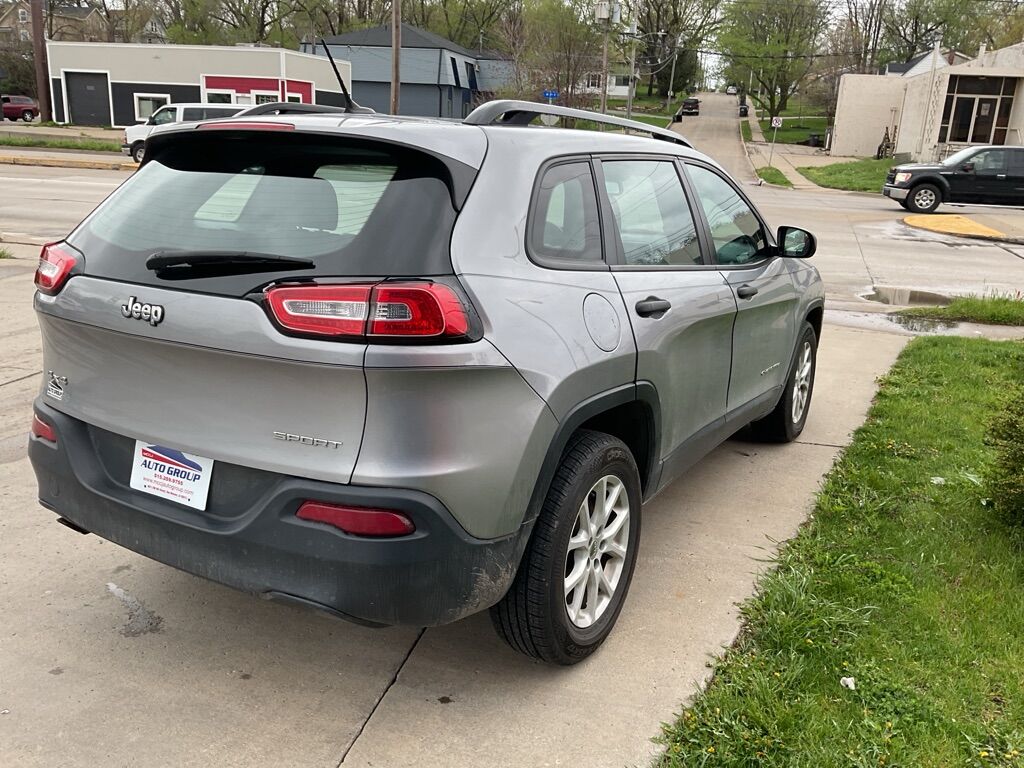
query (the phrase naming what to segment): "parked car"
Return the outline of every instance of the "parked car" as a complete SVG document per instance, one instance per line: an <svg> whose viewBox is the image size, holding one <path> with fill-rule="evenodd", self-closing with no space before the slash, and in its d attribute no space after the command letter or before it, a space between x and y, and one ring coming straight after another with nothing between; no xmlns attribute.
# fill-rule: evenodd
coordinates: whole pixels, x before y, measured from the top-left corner
<svg viewBox="0 0 1024 768"><path fill-rule="evenodd" d="M738 108L738 113L739 117L747 117L749 113L747 104L740 104Z"/></svg>
<svg viewBox="0 0 1024 768"><path fill-rule="evenodd" d="M29 447L41 504L76 531L93 533L171 566L269 598L307 606L364 624L426 626L448 623L489 607L497 631L512 648L553 663L575 664L604 642L622 608L638 557L642 505L708 451L747 424L758 438L785 443L799 436L809 414L824 301L823 281L806 260L817 248L813 234L790 226L772 231L741 188L720 166L669 131L635 123L652 137L521 125L539 112L579 117L579 111L522 102L491 102L459 123L371 114L255 116L161 129L150 137L141 167L61 242L44 247L34 282L46 377L35 405Z"/></svg>
<svg viewBox="0 0 1024 768"><path fill-rule="evenodd" d="M725 92L729 95L736 95L737 93L737 88L734 86L728 86Z"/></svg>
<svg viewBox="0 0 1024 768"><path fill-rule="evenodd" d="M693 97L685 98L680 107L673 117L673 122L680 122L682 115L699 115L699 107L700 103L698 99Z"/></svg>
<svg viewBox="0 0 1024 768"><path fill-rule="evenodd" d="M122 152L130 155L135 162L141 163L144 154L146 139L156 127L176 123L186 123L233 116L248 107L244 105L235 105L219 103L176 103L166 105L158 109L143 123L126 128L123 135Z"/></svg>
<svg viewBox="0 0 1024 768"><path fill-rule="evenodd" d="M1018 206L1024 206L1024 146L975 146L963 149L940 163L901 164L890 169L882 193L909 210L919 213L930 213L935 211L941 203L973 203Z"/></svg>
<svg viewBox="0 0 1024 768"><path fill-rule="evenodd" d="M13 121L21 120L25 122L30 122L36 118L39 114L38 102L31 97L19 95L5 95L1 97L3 118Z"/></svg>

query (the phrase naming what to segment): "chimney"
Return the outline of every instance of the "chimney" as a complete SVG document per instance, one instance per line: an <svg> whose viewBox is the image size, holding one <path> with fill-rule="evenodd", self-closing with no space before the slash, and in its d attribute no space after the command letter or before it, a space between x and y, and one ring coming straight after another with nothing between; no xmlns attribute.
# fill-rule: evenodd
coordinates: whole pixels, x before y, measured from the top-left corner
<svg viewBox="0 0 1024 768"><path fill-rule="evenodd" d="M978 55L978 59L981 59L986 53L987 49L987 45L984 41L980 45Z"/></svg>

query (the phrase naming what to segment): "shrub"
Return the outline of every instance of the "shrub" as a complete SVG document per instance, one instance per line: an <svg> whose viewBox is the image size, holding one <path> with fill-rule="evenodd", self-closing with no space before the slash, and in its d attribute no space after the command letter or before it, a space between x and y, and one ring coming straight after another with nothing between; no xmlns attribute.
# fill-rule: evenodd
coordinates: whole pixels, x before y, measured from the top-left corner
<svg viewBox="0 0 1024 768"><path fill-rule="evenodd" d="M995 457L985 473L987 492L995 508L1008 522L1024 525L1024 385L1012 388L1002 408L990 422L986 442L995 448Z"/></svg>

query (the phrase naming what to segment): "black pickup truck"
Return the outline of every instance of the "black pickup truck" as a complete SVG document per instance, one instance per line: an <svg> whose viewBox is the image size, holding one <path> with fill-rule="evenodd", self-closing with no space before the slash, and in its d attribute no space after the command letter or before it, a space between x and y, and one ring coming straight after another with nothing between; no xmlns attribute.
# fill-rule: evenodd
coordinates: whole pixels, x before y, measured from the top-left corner
<svg viewBox="0 0 1024 768"><path fill-rule="evenodd" d="M917 213L930 213L936 210L940 203L970 203L1015 206L1024 206L1024 146L974 146L963 149L937 164L906 164L890 168L882 193L907 209Z"/></svg>

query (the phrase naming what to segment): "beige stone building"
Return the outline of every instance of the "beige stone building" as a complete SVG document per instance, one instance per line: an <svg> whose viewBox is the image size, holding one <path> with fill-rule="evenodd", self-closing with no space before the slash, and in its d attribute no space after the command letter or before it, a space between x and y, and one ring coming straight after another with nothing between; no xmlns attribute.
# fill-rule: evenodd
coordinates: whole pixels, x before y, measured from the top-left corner
<svg viewBox="0 0 1024 768"><path fill-rule="evenodd" d="M1024 93L1020 90L1024 77L1024 47L1023 43L990 52L982 49L975 59L964 61L962 55L951 55L935 49L903 75L843 75L840 84L831 147L832 154L848 156L874 156L887 131L894 139L896 156L901 160L926 161L939 160L966 146L990 144L1024 144Z"/></svg>

